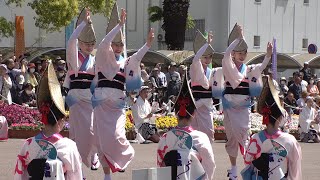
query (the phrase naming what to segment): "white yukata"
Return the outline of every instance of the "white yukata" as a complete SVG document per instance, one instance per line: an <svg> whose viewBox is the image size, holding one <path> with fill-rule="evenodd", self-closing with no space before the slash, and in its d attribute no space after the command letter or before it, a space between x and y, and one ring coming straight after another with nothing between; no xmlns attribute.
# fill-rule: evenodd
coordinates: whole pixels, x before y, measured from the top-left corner
<svg viewBox="0 0 320 180"><path fill-rule="evenodd" d="M81 158L79 153L75 142L67 138L63 138L60 134L55 134L49 137L45 137L41 132L37 136L27 139L24 144L18 155L14 173L14 180L25 180L29 179L29 176L27 168L29 163L34 159L37 159L45 155L50 157L51 152L49 149L50 145L53 145L55 150L56 155L56 159L47 159L46 162L44 175L43 179L60 180L65 180L63 179L72 180L82 180L82 171ZM39 146L42 144L38 145L37 140L45 140L41 143L49 142L49 146L47 143L44 147Z"/></svg>
<svg viewBox="0 0 320 180"><path fill-rule="evenodd" d="M195 99L196 110L191 125L195 129L205 133L209 137L211 144L214 140L214 135L213 118L216 113L216 109L213 105L211 85L210 81L211 73L211 69L207 67L206 73L204 70L200 59L203 54L206 50L209 45L208 43L202 46L196 54L194 58L190 67L191 88L192 90L193 96Z"/></svg>
<svg viewBox="0 0 320 180"><path fill-rule="evenodd" d="M67 57L68 71L67 75L65 79L64 86L70 90L66 98L66 102L69 107L70 138L75 140L82 158L83 162L87 167L91 167L91 155L96 153L96 149L94 141L93 124L93 109L91 101L92 95L90 88L91 83L94 79L95 73L94 69L95 57L91 55L86 57L79 51L77 43L78 43L78 37L83 29L87 24L83 21L75 30L71 36L68 42L67 51Z"/></svg>
<svg viewBox="0 0 320 180"><path fill-rule="evenodd" d="M301 162L302 156L301 148L295 137L287 133L284 133L280 131L277 132L273 135L268 135L265 130L255 134L251 137L249 145L244 156L244 161L247 166L241 173L243 178L249 180L262 180L262 172L256 173L258 172L256 168L261 167L265 170L268 170L264 174L267 179L272 180L288 179L291 180L302 180ZM255 165L255 168L253 165L253 160Z"/></svg>
<svg viewBox="0 0 320 180"><path fill-rule="evenodd" d="M0 141L4 141L8 139L8 125L7 121L5 117L0 115Z"/></svg>
<svg viewBox="0 0 320 180"><path fill-rule="evenodd" d="M299 128L300 133L308 133L310 129L311 122L315 120L316 116L316 111L313 107L309 108L310 107L306 106L304 108L303 106L301 113L299 115L299 120L300 130Z"/></svg>
<svg viewBox="0 0 320 180"><path fill-rule="evenodd" d="M162 167L166 166L164 159L167 153L173 150L177 150L180 155L181 159L181 165L178 164L177 173L177 179L183 180L196 179L211 180L213 179L216 166L215 164L214 157L210 141L206 134L202 132L195 130L190 126L184 127L178 127L168 132L162 136L158 145L157 154L157 163L158 167ZM190 135L192 137L187 137Z"/></svg>
<svg viewBox="0 0 320 180"><path fill-rule="evenodd" d="M140 89L141 85L141 74L140 63L143 57L149 49L146 44L134 54L126 59L121 58L117 61L111 46L112 41L116 35L120 30L121 26L117 25L105 36L98 48L96 55L96 76L98 76L98 83L93 96L92 101L94 107L95 127L95 132L100 160L101 164L105 167L109 166L113 173L126 168L133 158L134 154L134 149L126 138L125 126L126 118L124 107L125 107L125 95L124 90L129 91Z"/></svg>
<svg viewBox="0 0 320 180"><path fill-rule="evenodd" d="M255 96L259 96L263 86L261 75L261 73L266 67L269 62L270 58L265 57L262 64L248 65L242 64L242 65L239 71L232 59L231 54L233 50L239 43L239 39L235 39L229 46L226 51L222 60L222 69L220 68L213 69L212 76L212 90L213 96L222 98L224 118L224 124L227 137L226 150L229 155L236 158L238 154L238 145L240 145L241 154L244 154L245 150L245 146L248 140L249 124L249 118L251 102L251 97Z"/></svg>

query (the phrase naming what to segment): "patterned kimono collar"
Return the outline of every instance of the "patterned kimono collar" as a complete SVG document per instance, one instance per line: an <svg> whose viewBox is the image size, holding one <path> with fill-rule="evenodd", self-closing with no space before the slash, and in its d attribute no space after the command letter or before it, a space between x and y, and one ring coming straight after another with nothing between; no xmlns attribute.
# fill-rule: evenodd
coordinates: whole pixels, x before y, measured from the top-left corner
<svg viewBox="0 0 320 180"><path fill-rule="evenodd" d="M39 134L35 136L35 139L41 139L51 142L53 144L54 144L59 140L63 138L62 135L61 135L58 133L56 133L50 136L49 137L45 136L43 132L40 132Z"/></svg>
<svg viewBox="0 0 320 180"><path fill-rule="evenodd" d="M246 64L243 63L243 65L242 63L238 69L241 74L243 74L245 72L246 68Z"/></svg>
<svg viewBox="0 0 320 180"><path fill-rule="evenodd" d="M124 58L122 55L118 56L115 55L115 57L118 62L123 60Z"/></svg>
<svg viewBox="0 0 320 180"><path fill-rule="evenodd" d="M195 130L190 126L186 126L182 127L176 126L175 129L183 130L184 131L189 133Z"/></svg>
<svg viewBox="0 0 320 180"><path fill-rule="evenodd" d="M263 131L263 132L267 139L274 139L278 138L281 134L281 131L279 130L273 134L272 135L268 134L266 130Z"/></svg>

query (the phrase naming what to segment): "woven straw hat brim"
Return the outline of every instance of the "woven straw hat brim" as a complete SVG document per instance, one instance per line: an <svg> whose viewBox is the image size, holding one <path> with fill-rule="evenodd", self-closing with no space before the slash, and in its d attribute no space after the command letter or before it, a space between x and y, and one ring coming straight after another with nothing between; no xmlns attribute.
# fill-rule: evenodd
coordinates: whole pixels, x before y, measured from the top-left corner
<svg viewBox="0 0 320 180"><path fill-rule="evenodd" d="M38 109L40 109L42 104L51 100L60 111L60 112L66 116L67 116L67 114L65 110L65 105L61 92L61 87L56 75L52 62L49 62L48 66L41 79L39 85L37 93L37 103Z"/></svg>
<svg viewBox="0 0 320 180"><path fill-rule="evenodd" d="M207 43L207 41L203 34L198 30L197 31L196 36L194 40L193 45L194 53L196 54L202 46L206 43ZM204 53L203 56L211 55L215 52L211 45L210 44Z"/></svg>

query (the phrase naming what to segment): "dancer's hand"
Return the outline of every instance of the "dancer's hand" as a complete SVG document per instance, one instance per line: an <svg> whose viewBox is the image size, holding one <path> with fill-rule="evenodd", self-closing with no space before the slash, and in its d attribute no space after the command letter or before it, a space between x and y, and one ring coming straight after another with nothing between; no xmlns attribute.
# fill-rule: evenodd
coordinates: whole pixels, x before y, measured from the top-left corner
<svg viewBox="0 0 320 180"><path fill-rule="evenodd" d="M119 23L121 26L125 24L126 20L126 13L125 9L121 9L121 12L120 23Z"/></svg>
<svg viewBox="0 0 320 180"><path fill-rule="evenodd" d="M243 31L242 26L241 26L237 24L236 27L238 35L239 40L240 39L243 39Z"/></svg>
<svg viewBox="0 0 320 180"><path fill-rule="evenodd" d="M88 8L85 8L86 14L86 18L85 19L87 24L91 24L92 22L90 15L90 12Z"/></svg>
<svg viewBox="0 0 320 180"><path fill-rule="evenodd" d="M147 46L150 48L152 45L152 43L154 39L154 30L155 29L151 28L148 35L147 40Z"/></svg>
<svg viewBox="0 0 320 180"><path fill-rule="evenodd" d="M266 55L269 59L272 55L273 51L273 47L272 43L268 42L267 47L267 53Z"/></svg>
<svg viewBox="0 0 320 180"><path fill-rule="evenodd" d="M212 31L209 31L208 36L208 44L210 44L213 40L213 36Z"/></svg>

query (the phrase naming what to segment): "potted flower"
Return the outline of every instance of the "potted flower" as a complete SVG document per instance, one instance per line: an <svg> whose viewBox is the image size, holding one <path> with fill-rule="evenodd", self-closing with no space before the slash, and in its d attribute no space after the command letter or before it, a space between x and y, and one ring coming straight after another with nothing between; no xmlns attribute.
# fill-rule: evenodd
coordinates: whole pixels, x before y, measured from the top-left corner
<svg viewBox="0 0 320 180"><path fill-rule="evenodd" d="M32 123L14 123L9 127L8 136L10 138L19 138L23 139L32 137L39 133L43 125L42 123L36 123L38 124Z"/></svg>

